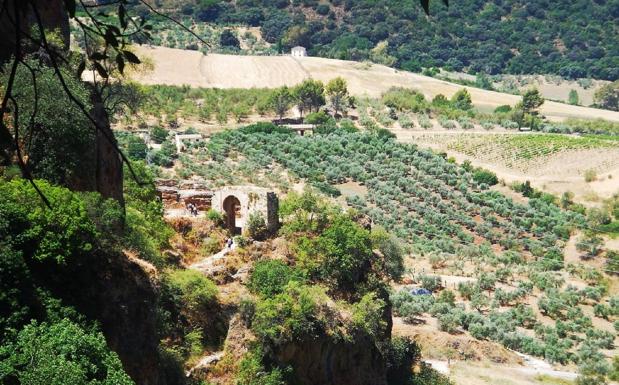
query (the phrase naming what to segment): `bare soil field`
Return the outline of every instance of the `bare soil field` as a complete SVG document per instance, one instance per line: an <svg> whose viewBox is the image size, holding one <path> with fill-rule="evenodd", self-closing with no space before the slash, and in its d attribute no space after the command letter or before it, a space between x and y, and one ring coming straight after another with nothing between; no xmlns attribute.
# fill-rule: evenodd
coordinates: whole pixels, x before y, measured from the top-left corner
<svg viewBox="0 0 619 385"><path fill-rule="evenodd" d="M200 52L158 47L141 46L136 49L142 55L151 58L154 64L154 71L136 76L135 80L145 84L187 85L193 87L230 88L275 87L297 84L307 77L327 81L340 75L348 81L350 92L354 95L376 97L391 87L398 86L418 89L430 99L439 93L450 97L463 86L408 72L395 69L380 65L313 57L295 58L288 56L244 56L213 54L204 57ZM560 121L570 117L587 119L600 118L613 121L619 121L619 112L607 111L547 101L541 109L543 114L552 120ZM474 103L480 110L488 111L505 104L514 105L520 100L518 96L468 87Z"/></svg>
<svg viewBox="0 0 619 385"><path fill-rule="evenodd" d="M492 139L500 135L529 135L504 131L485 132L481 131L450 131L392 130L402 142L414 143L446 153L461 163L468 159L473 165L491 170L507 183L530 181L533 186L548 192L559 195L567 191L573 192L577 201L591 205L597 204L601 199L608 198L619 191L619 147L611 146L607 148L575 149L567 149L524 161L510 162L503 157L505 152L500 146L496 145L493 152L484 150L493 146L493 142L484 142L484 138ZM463 134L467 140L479 142L479 151L467 154L454 150L453 144L460 140ZM585 182L584 173L588 170L595 170L597 174L596 181Z"/></svg>

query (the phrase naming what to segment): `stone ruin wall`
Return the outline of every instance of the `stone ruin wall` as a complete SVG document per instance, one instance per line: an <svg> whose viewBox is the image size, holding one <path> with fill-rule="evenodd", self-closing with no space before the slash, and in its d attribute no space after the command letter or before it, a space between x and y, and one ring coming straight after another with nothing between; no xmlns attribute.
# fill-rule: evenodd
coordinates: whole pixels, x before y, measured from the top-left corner
<svg viewBox="0 0 619 385"><path fill-rule="evenodd" d="M236 227L244 228L251 212L259 212L263 215L269 231L277 231L279 222L278 214L279 202L277 194L267 189L253 186L229 186L214 190L209 189L205 183L189 181L179 183L175 180L157 180L157 193L166 208L184 208L190 203L195 205L199 211L207 211L211 208L225 214L223 204L226 197L233 196L240 201L240 218L236 218Z"/></svg>

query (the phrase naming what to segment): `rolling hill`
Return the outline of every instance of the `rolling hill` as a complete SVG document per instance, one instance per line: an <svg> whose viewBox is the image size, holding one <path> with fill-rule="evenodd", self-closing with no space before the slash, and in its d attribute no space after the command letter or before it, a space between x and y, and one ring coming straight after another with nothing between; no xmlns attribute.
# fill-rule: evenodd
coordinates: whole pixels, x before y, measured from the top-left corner
<svg viewBox="0 0 619 385"><path fill-rule="evenodd" d="M217 88L273 88L285 85L295 85L307 77L327 81L340 75L347 80L350 92L354 95L360 96L366 94L374 98L391 87L404 87L417 89L430 98L438 94L445 94L448 98L464 86L405 71L397 70L381 65L314 57L294 58L287 56L244 56L212 54L206 56L197 51L141 46L137 51L142 55L152 58L154 71L138 75L135 80L145 84L188 85L192 87ZM600 118L612 121L619 121L619 112L570 105L548 101L542 107L541 112L551 120L560 121L570 117L588 119ZM468 87L474 104L482 111L490 111L501 105L514 105L520 100L519 96Z"/></svg>

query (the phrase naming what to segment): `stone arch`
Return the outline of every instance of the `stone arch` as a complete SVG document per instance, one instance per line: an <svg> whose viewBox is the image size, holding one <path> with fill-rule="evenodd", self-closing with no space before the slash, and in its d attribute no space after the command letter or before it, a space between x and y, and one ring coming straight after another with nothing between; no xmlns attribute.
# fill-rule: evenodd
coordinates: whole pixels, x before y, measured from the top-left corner
<svg viewBox="0 0 619 385"><path fill-rule="evenodd" d="M236 220L241 218L241 205L240 201L237 197L233 195L229 195L223 200L222 208L226 215L226 225L229 230L233 232L237 232Z"/></svg>

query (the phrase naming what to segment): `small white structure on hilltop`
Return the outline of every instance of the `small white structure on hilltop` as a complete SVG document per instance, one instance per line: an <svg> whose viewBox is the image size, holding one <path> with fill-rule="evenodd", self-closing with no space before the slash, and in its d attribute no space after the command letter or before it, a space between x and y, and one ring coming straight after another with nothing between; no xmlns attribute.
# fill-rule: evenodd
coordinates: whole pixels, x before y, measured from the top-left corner
<svg viewBox="0 0 619 385"><path fill-rule="evenodd" d="M175 143L178 154L186 150L188 143L197 143L202 142L203 138L201 134L175 134Z"/></svg>
<svg viewBox="0 0 619 385"><path fill-rule="evenodd" d="M300 46L296 46L291 49L291 56L294 57L306 57L307 55L307 51L305 47Z"/></svg>

